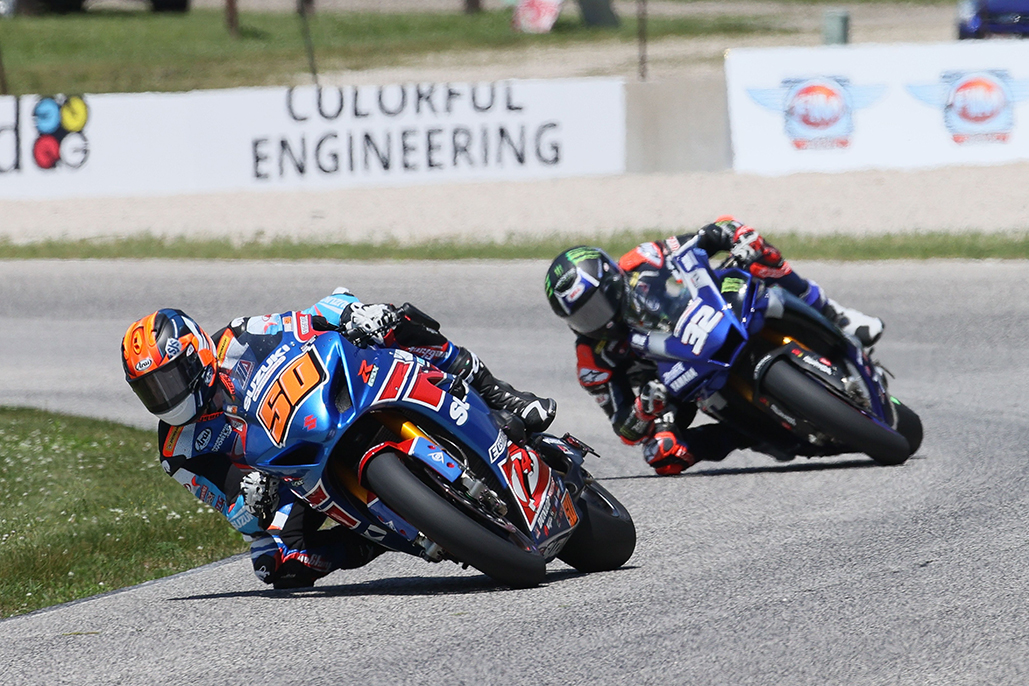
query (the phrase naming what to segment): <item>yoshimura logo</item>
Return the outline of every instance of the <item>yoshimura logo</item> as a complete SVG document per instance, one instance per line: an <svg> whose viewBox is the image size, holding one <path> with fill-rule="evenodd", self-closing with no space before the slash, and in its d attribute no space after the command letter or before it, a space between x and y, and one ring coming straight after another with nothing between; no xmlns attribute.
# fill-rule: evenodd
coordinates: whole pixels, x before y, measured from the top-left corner
<svg viewBox="0 0 1029 686"><path fill-rule="evenodd" d="M854 111L871 105L881 98L887 89L885 85L854 86L848 78L833 76L821 76L810 78L793 78L783 80L779 88L761 89L746 89L752 100L763 107L784 114L785 134L797 150L845 148L849 146L854 129Z"/></svg>

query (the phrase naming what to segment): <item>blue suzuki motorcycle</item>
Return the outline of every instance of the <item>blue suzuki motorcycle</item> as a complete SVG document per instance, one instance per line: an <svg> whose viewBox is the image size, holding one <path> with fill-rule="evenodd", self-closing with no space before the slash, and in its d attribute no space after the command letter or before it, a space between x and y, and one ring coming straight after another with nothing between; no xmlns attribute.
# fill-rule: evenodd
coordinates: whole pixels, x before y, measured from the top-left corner
<svg viewBox="0 0 1029 686"><path fill-rule="evenodd" d="M334 330L305 336L286 334L281 345L265 363L268 368L238 410L247 425L245 456L251 467L283 479L300 498L338 523L385 547L436 562L448 560L472 566L506 585L529 587L544 580L547 563L557 557L582 572L613 570L627 561L635 549L635 529L628 511L583 468L584 457L593 450L572 436L526 435L518 420L490 410L476 392L461 381L406 351L357 346Z"/></svg>
<svg viewBox="0 0 1029 686"><path fill-rule="evenodd" d="M861 451L882 465L900 465L920 447L923 429L918 415L888 392L886 372L859 343L794 295L778 287L768 286L737 266L732 256L716 269L711 266L706 251L687 244L671 257L678 278L670 280L658 306L649 308L657 312L650 334L633 334L631 343L657 362L658 374L678 402L695 402L701 410L753 440L755 449L785 461L799 455L814 457Z"/></svg>

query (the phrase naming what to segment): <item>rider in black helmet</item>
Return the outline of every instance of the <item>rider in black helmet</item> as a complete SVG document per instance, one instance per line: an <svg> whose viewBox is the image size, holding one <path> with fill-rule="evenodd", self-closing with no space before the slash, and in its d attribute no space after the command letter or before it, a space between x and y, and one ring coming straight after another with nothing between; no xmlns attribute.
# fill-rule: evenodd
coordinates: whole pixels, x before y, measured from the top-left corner
<svg viewBox="0 0 1029 686"><path fill-rule="evenodd" d="M616 261L597 247L576 247L562 252L550 265L544 286L551 308L576 334L579 383L594 397L607 414L617 435L628 445L642 445L645 459L661 475L676 475L700 460L720 461L733 450L750 446L747 438L719 423L690 428L697 409L690 403L672 411L668 389L659 381L655 364L647 358L647 351L630 347L630 333L655 330L662 325L661 294L677 281L666 258L690 240L709 254L729 250L752 275L785 288L822 313L867 347L875 343L883 332L883 322L830 300L815 282L800 277L782 257L781 252L764 240L756 230L730 217L722 217L697 232L639 245Z"/></svg>

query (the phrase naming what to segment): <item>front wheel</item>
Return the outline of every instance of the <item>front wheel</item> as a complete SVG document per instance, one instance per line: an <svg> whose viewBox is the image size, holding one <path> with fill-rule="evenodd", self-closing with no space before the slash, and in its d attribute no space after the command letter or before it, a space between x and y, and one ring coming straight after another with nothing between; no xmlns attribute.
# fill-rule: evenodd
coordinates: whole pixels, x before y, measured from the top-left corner
<svg viewBox="0 0 1029 686"><path fill-rule="evenodd" d="M397 454L384 451L372 459L365 468L365 474L372 491L391 509L458 560L473 566L494 579L513 587L528 587L537 585L544 580L546 572L545 561L538 552L527 550L515 542L502 537L472 519L452 505L409 470Z"/></svg>
<svg viewBox="0 0 1029 686"><path fill-rule="evenodd" d="M578 501L580 521L570 539L558 554L558 558L581 572L609 571L622 566L633 554L636 543L636 532L633 521L625 507L605 489L595 482L586 486Z"/></svg>
<svg viewBox="0 0 1029 686"><path fill-rule="evenodd" d="M835 395L785 360L779 360L772 364L765 376L763 384L767 392L797 412L827 434L842 442L857 452L863 452L879 463L885 465L896 465L905 462L912 452L907 439L899 433L875 422L860 411Z"/></svg>

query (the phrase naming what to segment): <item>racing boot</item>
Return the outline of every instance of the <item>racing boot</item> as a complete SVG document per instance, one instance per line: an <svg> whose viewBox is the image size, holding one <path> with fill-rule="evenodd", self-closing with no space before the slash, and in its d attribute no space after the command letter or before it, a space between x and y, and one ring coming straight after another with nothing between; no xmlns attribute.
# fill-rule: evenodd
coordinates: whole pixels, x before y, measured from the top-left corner
<svg viewBox="0 0 1029 686"><path fill-rule="evenodd" d="M534 433L545 431L556 417L557 402L550 398L542 398L531 393L517 390L508 383L495 377L474 353L464 348L459 348L458 355L449 366L448 371L466 382L477 391L491 408L510 411L522 420L527 431Z"/></svg>
<svg viewBox="0 0 1029 686"><path fill-rule="evenodd" d="M822 313L846 333L855 337L861 342L864 347L870 347L878 341L884 331L884 322L879 318L866 315L855 309L843 306L828 297L825 305L822 309Z"/></svg>

